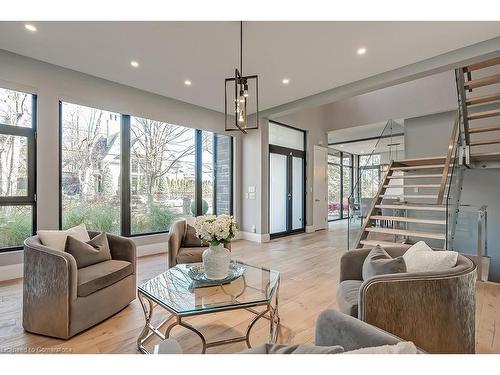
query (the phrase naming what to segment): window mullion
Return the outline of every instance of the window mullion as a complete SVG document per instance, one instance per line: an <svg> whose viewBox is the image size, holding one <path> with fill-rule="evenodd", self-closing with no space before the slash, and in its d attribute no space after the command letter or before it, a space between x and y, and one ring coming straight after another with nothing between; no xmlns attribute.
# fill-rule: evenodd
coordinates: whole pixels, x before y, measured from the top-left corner
<svg viewBox="0 0 500 375"><path fill-rule="evenodd" d="M121 175L121 233L125 236L130 236L131 232L131 209L130 205L131 203L130 180L130 168L131 164L130 157L131 153L130 151L131 145L130 138L130 115L121 115L121 168L122 166Z"/></svg>
<svg viewBox="0 0 500 375"><path fill-rule="evenodd" d="M203 213L202 188L202 131L196 128L195 135L195 208L196 216L201 216Z"/></svg>

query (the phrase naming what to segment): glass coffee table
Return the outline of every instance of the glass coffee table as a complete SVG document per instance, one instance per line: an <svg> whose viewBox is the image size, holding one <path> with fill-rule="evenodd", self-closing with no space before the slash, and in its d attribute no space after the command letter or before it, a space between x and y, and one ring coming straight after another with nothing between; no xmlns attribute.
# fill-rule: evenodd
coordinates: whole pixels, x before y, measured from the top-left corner
<svg viewBox="0 0 500 375"><path fill-rule="evenodd" d="M138 298L142 306L145 317L145 326L137 340L138 349L144 353L150 353L144 345L155 335L163 340L169 337L171 330L176 326L180 326L194 332L202 341L202 354L210 347L245 341L248 348L251 348L250 335L252 328L259 319L263 318L269 320L269 342L276 343L280 325L280 320L278 312L278 299L280 279L280 274L276 271L253 266L239 262L234 262L245 267L243 275L228 283L210 286L204 286L192 280L189 274L190 267L199 266L199 263L189 264L180 264L146 282L138 287ZM248 324L244 335L208 342L202 332L183 319L187 317L241 309L246 310L254 315ZM160 307L168 312L169 316L155 327L152 322L154 307Z"/></svg>

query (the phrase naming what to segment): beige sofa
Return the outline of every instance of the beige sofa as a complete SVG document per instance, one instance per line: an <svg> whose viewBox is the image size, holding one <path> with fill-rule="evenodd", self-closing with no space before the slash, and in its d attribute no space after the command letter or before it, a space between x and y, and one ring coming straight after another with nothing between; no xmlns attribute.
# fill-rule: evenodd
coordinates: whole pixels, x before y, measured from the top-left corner
<svg viewBox="0 0 500 375"><path fill-rule="evenodd" d="M78 269L74 257L68 253L42 245L37 235L25 240L24 253L23 312L23 326L26 331L63 339L67 339L86 329L91 327L120 311L136 298L136 250L134 242L123 237L107 234L112 260ZM95 237L99 232L88 232L91 238Z"/></svg>
<svg viewBox="0 0 500 375"><path fill-rule="evenodd" d="M447 270L438 272L402 273L376 276L364 281L362 277L363 263L371 249L357 249L346 252L341 258L340 271L340 283L338 288L336 301L340 311L360 319L406 340L411 341L424 350L430 353L475 353L475 291L476 267L469 258L459 254L456 266ZM407 249L399 248L384 248L393 257L402 256Z"/></svg>
<svg viewBox="0 0 500 375"><path fill-rule="evenodd" d="M182 219L171 224L169 232L168 247L168 268L174 267L177 264L194 263L202 261L202 253L207 249L207 245L202 245L200 240L200 245L195 247L183 247L182 244L187 227L187 223L185 219ZM229 250L231 249L230 242L224 246Z"/></svg>

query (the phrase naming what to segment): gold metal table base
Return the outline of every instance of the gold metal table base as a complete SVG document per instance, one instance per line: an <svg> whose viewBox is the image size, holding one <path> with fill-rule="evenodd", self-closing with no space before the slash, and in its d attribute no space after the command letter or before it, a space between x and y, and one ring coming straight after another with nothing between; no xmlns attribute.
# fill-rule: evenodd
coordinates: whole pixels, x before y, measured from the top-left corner
<svg viewBox="0 0 500 375"><path fill-rule="evenodd" d="M151 354L144 345L155 335L163 340L169 338L171 330L177 326L183 327L195 333L200 339L202 343L202 354L206 353L207 348L245 341L248 348L252 347L250 341L250 334L253 327L258 320L263 318L269 321L269 343L276 343L278 337L280 326L280 319L278 311L278 305L279 283L274 294L274 306L272 306L272 297L270 302L264 305L265 309L261 311L256 310L251 307L239 307L256 315L248 325L244 336L240 336L214 341L208 342L200 331L190 324L182 320L183 318L163 306L156 304L146 295L138 291L138 298L144 311L145 319L145 325L137 340L137 347L142 353ZM151 322L155 305L165 308L171 315L155 327ZM237 307L231 306L226 309L221 309L212 313L214 313L232 310L238 310ZM172 322L167 327L163 334L161 330L168 322ZM194 316L208 313L204 312L199 314L193 314L188 316Z"/></svg>

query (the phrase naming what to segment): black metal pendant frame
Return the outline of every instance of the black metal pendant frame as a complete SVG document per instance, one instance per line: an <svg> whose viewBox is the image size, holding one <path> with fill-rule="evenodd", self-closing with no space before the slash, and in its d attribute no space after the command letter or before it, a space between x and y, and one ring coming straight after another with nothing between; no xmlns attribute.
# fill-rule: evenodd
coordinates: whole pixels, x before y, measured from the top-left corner
<svg viewBox="0 0 500 375"><path fill-rule="evenodd" d="M235 69L235 76L230 78L225 78L225 131L240 131L247 135L247 130L254 130L259 128L259 102L258 75L242 76L243 68L243 23L241 20L240 25L240 70ZM248 126L248 119L249 117L246 110L247 103L245 101L245 113L246 119L244 128L238 122L238 115L235 104L238 99L238 86L242 91L243 87L247 88L249 80L255 80L256 94L256 109L255 116L256 118L254 126ZM228 83L234 83L234 99L231 103L234 107L234 127L227 127L232 122L227 118L229 117L228 106Z"/></svg>
<svg viewBox="0 0 500 375"><path fill-rule="evenodd" d="M258 75L245 76L241 76L241 75L238 69L235 69L235 77L227 78L225 80L225 131L240 131L246 134L248 130L254 130L259 128L259 109L258 86ZM233 106L238 97L238 88L243 82L247 82L251 80L255 80L256 94L256 110L255 114L256 118L254 126L248 126L248 122L244 128L238 123L238 119L236 111L234 111L234 127L228 126L231 122L229 118L228 105L228 83L234 83L234 99L231 103ZM247 118L249 117L247 114Z"/></svg>

